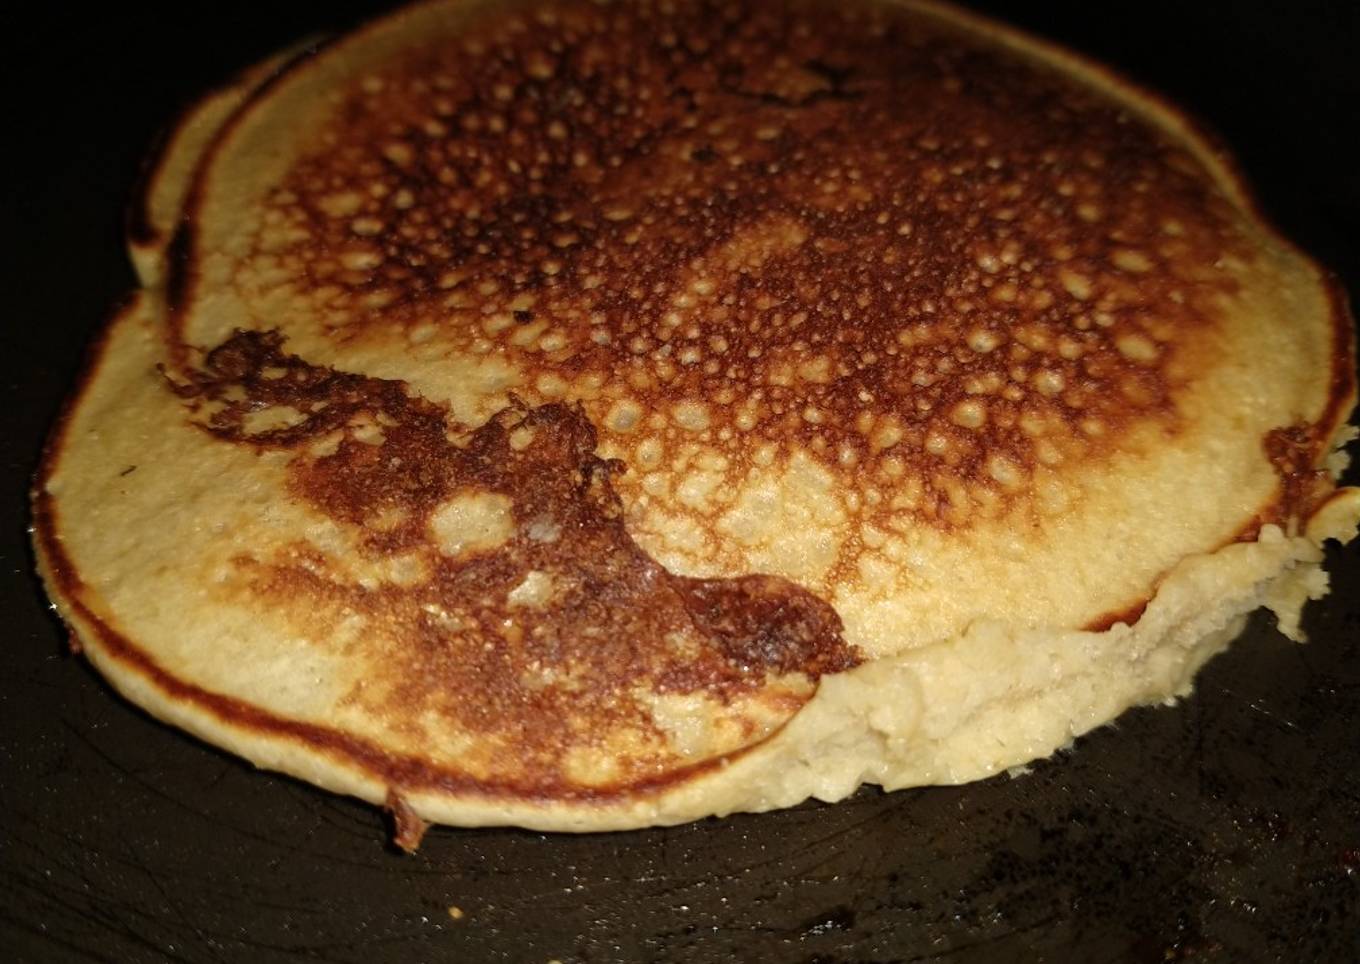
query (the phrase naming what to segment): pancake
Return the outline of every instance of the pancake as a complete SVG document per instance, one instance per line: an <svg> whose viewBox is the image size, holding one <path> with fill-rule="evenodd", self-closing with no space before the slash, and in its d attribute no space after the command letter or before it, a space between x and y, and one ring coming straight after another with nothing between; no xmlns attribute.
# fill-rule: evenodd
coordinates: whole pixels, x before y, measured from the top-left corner
<svg viewBox="0 0 1360 964"><path fill-rule="evenodd" d="M972 781L1053 753L1131 706L1175 699L1262 605L1297 639L1303 603L1326 594L1321 543L1355 534L1360 490L1337 486L1355 393L1352 324L1336 283L1263 221L1232 164L1177 111L1100 67L998 24L937 4L599 4L554 0L532 4L419 3L309 52L210 111L158 181L175 215L139 255L144 286L108 327L50 447L34 491L36 555L51 595L86 656L121 692L156 715L256 763L388 807L411 848L426 822L583 831L638 827L845 797L865 782L891 788Z"/></svg>
<svg viewBox="0 0 1360 964"><path fill-rule="evenodd" d="M166 129L155 149L146 161L127 216L128 251L139 281L143 286L154 287L162 282L166 250L179 224L186 196L199 160L223 125L247 99L315 41L310 41L279 53L242 71L227 83L205 95L184 110L176 122Z"/></svg>

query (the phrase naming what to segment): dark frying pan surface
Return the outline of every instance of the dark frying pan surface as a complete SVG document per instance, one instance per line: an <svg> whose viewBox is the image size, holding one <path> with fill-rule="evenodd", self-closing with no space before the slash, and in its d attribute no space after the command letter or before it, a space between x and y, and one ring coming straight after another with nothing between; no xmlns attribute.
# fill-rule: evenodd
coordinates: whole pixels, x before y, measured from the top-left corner
<svg viewBox="0 0 1360 964"><path fill-rule="evenodd" d="M1137 710L1022 778L886 794L864 790L849 802L636 833L573 837L510 831L433 830L415 858L392 851L376 810L251 768L158 724L117 698L84 663L63 655L62 634L30 572L24 494L43 435L95 326L131 280L118 244L119 210L151 135L191 95L273 49L376 8L376 2L203 5L158 1L84 20L69 6L27 12L6 30L7 153L22 173L6 184L3 473L4 659L0 673L0 959L30 961L632 961L971 961L1360 960L1360 551L1332 552L1333 596L1309 611L1310 645L1287 644L1264 616L1202 675L1197 694L1176 709ZM1360 281L1360 177L1347 141L1356 116L1355 5L1315 0L1278 4L1197 4L1159 0L1136 5L983 3L985 8L1111 61L1191 107L1234 144L1273 218L1352 285Z"/></svg>

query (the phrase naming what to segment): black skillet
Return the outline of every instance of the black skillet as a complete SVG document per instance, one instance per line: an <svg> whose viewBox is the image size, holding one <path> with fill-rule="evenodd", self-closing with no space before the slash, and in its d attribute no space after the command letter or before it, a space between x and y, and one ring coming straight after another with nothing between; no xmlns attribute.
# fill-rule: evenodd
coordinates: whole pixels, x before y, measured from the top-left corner
<svg viewBox="0 0 1360 964"><path fill-rule="evenodd" d="M119 214L145 147L183 101L242 66L309 33L338 27L380 6L378 2L187 4L159 1L105 8L27 7L6 27L6 156L20 168L6 183L3 342L5 399L3 529L5 649L0 677L0 960L153 962L616 961L979 961L1360 961L1360 550L1332 554L1333 596L1309 611L1310 645L1287 644L1264 617L1202 676L1197 695L1177 708L1136 710L1023 778L888 794L867 790L846 803L634 833L569 838L514 831L432 830L415 858L395 853L376 810L251 768L154 722L113 695L81 661L64 655L63 636L30 572L24 494L46 426L71 380L85 341L132 278L119 249ZM1247 4L1152 0L1134 5L983 3L983 7L1111 62L1189 106L1234 144L1271 217L1351 283L1360 283L1360 166L1347 146L1357 112L1356 5L1321 0Z"/></svg>

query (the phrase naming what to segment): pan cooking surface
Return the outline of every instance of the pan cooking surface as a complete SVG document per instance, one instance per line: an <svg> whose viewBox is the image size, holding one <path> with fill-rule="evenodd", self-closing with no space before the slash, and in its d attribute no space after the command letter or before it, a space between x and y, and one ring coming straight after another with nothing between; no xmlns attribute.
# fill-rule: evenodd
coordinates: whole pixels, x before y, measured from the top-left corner
<svg viewBox="0 0 1360 964"><path fill-rule="evenodd" d="M32 12L12 43L34 57L14 81L11 148L25 175L8 183L5 360L3 544L6 662L0 677L0 950L20 961L472 961L1345 960L1360 952L1360 552L1331 553L1333 596L1308 610L1309 645L1289 645L1264 616L1202 675L1196 695L1175 709L1138 709L1022 777L888 794L866 789L846 803L624 834L571 837L502 830L432 830L415 858L395 853L377 810L259 771L158 724L117 697L80 661L64 654L62 633L31 573L24 494L46 429L98 322L131 282L118 242L120 210L152 133L195 93L291 40L377 9L377 2L199 7L153 2L102 23L74 23L69 11ZM983 7L1115 63L1200 113L1235 146L1273 218L1354 286L1359 278L1360 179L1342 141L1357 90L1346 42L1358 26L1349 6L1309 0L1281 8L1208 5L1156 2L1125 10L1066 3Z"/></svg>

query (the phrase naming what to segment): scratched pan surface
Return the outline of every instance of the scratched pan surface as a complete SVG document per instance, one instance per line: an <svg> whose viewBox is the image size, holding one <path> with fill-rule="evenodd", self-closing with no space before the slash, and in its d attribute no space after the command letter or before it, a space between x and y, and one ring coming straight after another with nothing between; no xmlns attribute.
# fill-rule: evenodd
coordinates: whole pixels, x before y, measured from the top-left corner
<svg viewBox="0 0 1360 964"><path fill-rule="evenodd" d="M1288 645L1262 617L1230 653L1209 665L1196 696L1175 710L1138 710L1023 778L886 795L867 791L845 803L632 834L557 838L516 831L432 831L416 858L394 853L375 810L248 767L155 723L114 696L83 663L62 654L62 636L29 572L23 496L42 436L98 319L132 280L118 247L119 210L147 142L183 99L275 48L378 7L372 3L192 5L152 2L84 23L65 7L25 13L7 31L8 156L23 172L5 185L4 381L3 662L0 666L0 960L145 961L673 961L1354 960L1360 953L1360 552L1333 556L1334 596L1309 612L1310 645ZM1358 85L1349 44L1360 34L1353 5L1314 0L1250 7L1155 1L1129 8L1071 2L984 7L1107 59L1191 106L1235 144L1274 218L1356 287L1360 280L1360 168L1345 147Z"/></svg>

